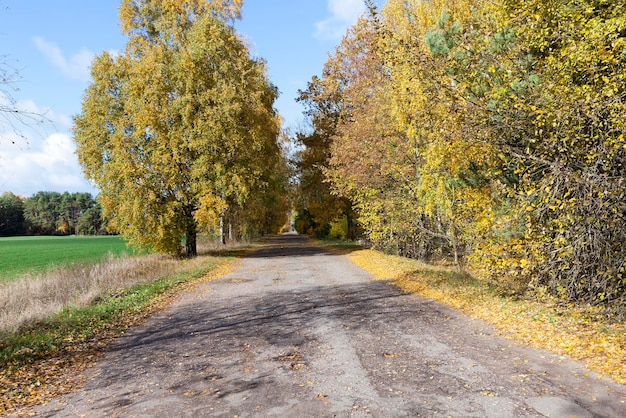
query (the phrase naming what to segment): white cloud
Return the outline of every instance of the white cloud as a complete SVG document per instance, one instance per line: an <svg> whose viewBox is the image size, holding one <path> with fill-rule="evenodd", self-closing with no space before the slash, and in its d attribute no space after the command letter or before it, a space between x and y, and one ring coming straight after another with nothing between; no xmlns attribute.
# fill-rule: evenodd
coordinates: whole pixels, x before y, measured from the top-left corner
<svg viewBox="0 0 626 418"><path fill-rule="evenodd" d="M41 109L32 101L16 102L19 109L25 109L40 114L44 113L50 122L44 125L36 126L29 124L14 126L0 124L0 193L8 191L25 196L29 196L39 191L50 191L89 192L96 195L96 190L85 180L75 152L76 146L69 133L70 119L66 116ZM0 103L3 98L0 94Z"/></svg>
<svg viewBox="0 0 626 418"><path fill-rule="evenodd" d="M34 37L33 39L37 47L42 54L68 78L81 81L88 81L90 78L89 68L95 55L93 52L85 48L82 49L68 59L64 55L60 48L55 44L40 37Z"/></svg>
<svg viewBox="0 0 626 418"><path fill-rule="evenodd" d="M328 0L328 9L332 15L326 19L316 23L316 32L315 36L319 39L324 40L338 40L344 35L348 27L354 24L357 20L366 10L363 0Z"/></svg>
<svg viewBox="0 0 626 418"><path fill-rule="evenodd" d="M70 137L64 133L54 133L35 143L31 139L28 150L4 143L4 135L0 135L0 156L4 157L0 161L0 192L9 191L27 196L31 195L39 191L88 191L93 193L93 189L85 180L83 176L75 154L75 145Z"/></svg>
<svg viewBox="0 0 626 418"><path fill-rule="evenodd" d="M4 93L0 91L0 138L7 139L10 132L11 140L18 144L23 142L34 134L41 134L52 130L69 131L72 125L72 120L69 116L57 113L49 108L41 108L33 100L18 100L13 102Z"/></svg>

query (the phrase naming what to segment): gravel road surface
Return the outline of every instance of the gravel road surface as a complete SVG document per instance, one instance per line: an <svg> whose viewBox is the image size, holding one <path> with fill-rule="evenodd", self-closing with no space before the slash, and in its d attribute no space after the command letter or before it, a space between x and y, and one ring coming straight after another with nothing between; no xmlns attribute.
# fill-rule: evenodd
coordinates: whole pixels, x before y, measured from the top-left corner
<svg viewBox="0 0 626 418"><path fill-rule="evenodd" d="M241 259L235 273L204 285L197 292L186 294L167 310L117 340L95 367L89 370L85 388L33 410L43 416L308 417L626 417L626 387L602 380L578 364L549 353L521 347L497 334L493 328L433 301L403 293L388 283L372 281L367 273L349 262L345 256L328 253L296 235L286 235L270 239L261 249Z"/></svg>

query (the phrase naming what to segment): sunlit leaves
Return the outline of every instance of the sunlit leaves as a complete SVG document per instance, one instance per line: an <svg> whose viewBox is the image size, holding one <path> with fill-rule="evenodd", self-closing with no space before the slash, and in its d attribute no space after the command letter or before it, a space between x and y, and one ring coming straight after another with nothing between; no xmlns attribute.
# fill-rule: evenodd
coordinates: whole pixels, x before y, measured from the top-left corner
<svg viewBox="0 0 626 418"><path fill-rule="evenodd" d="M125 53L114 58L105 53L96 58L92 67L93 82L86 90L82 114L75 118L75 132L79 159L87 175L100 188L104 214L112 219L111 223L137 247L148 246L160 252L179 253L182 241L186 246L185 254L195 255L195 237L198 229L216 228L217 218L226 216L230 207L243 206L253 193L267 193L268 172L276 169L283 160L277 142L279 123L273 107L277 92L267 79L263 62L253 59L233 28L222 21L222 13L233 13L239 9L240 2L178 2L152 0L124 2L120 10L122 23L132 28ZM281 193L276 187L271 193Z"/></svg>
<svg viewBox="0 0 626 418"><path fill-rule="evenodd" d="M502 281L521 291L527 287L568 299L596 303L623 302L626 223L624 167L626 152L624 125L626 18L624 1L607 2L598 0L557 2L545 0L490 2L471 0L457 2L388 0L380 12L354 26L326 65L323 77L317 79L316 97L323 97L335 117L325 179L331 182L334 193L352 199L368 239L390 250L422 257L434 253L454 253L459 264L468 255L472 270L482 277Z"/></svg>
<svg viewBox="0 0 626 418"><path fill-rule="evenodd" d="M624 64L623 49L614 49L624 40L624 1L611 2L610 8L602 1L566 2L529 1L525 2L505 2L505 20L516 29L518 43L527 49L539 80L532 88L532 94L509 103L525 113L523 128L524 142L504 141L519 165L520 212L526 211L525 233L528 245L524 270L536 288L542 288L565 299L575 299L598 303L618 300L623 297L624 283L620 281L620 271L626 258L624 250L624 218L626 214L623 198L626 194L624 175ZM513 129L504 127L501 132L505 135Z"/></svg>
<svg viewBox="0 0 626 418"><path fill-rule="evenodd" d="M127 34L140 34L151 40L158 38L175 38L183 36L197 16L209 14L224 21L239 18L243 0L195 0L182 2L178 0L123 0L119 8L119 18L123 32Z"/></svg>

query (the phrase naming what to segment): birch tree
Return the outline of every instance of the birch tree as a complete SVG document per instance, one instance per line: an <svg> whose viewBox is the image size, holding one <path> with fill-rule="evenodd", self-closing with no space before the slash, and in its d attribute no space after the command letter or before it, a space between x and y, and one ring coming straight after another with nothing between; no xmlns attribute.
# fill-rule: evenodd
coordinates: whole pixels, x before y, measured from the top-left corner
<svg viewBox="0 0 626 418"><path fill-rule="evenodd" d="M278 117L272 107L278 90L268 81L264 62L251 58L248 50L228 22L239 16L241 1L220 1L124 0L120 8L121 27L129 37L124 54L114 57L105 52L95 59L92 66L92 82L85 92L81 114L74 118L78 157L85 173L101 190L100 199L104 216L135 246L152 248L157 251L178 254L183 248L187 257L196 256L196 237L199 230L217 225L232 205L243 206L262 181L268 162L280 159L280 150L276 142L279 129Z"/></svg>

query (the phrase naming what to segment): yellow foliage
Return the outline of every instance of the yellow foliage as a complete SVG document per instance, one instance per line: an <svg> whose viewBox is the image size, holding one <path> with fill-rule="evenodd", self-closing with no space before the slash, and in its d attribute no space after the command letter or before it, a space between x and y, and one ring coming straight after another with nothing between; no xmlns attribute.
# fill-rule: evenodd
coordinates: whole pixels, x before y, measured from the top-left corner
<svg viewBox="0 0 626 418"><path fill-rule="evenodd" d="M157 251L178 254L184 245L187 256L195 255L197 228L215 225L217 216L241 216L238 225L264 232L273 231L278 212L285 214L278 195L286 176L285 163L278 145L279 119L272 106L278 92L267 78L264 63L253 58L233 28L225 22L239 14L240 0L191 1L155 0L125 0L120 8L120 20L129 37L125 52L116 57L104 53L96 58L92 66L93 83L85 91L82 113L75 118L74 134L77 144L77 155L86 175L100 187L103 211L113 225L136 247L149 247ZM246 207L253 202L259 207ZM258 221L262 216L270 221Z"/></svg>
<svg viewBox="0 0 626 418"><path fill-rule="evenodd" d="M185 1L175 0L123 0L119 8L119 20L121 24L121 28L124 33L129 33L134 30L150 28L172 31L184 30L188 19L209 13L223 20L239 18L243 0L189 0ZM171 21L177 21L179 25L171 25Z"/></svg>
<svg viewBox="0 0 626 418"><path fill-rule="evenodd" d="M227 203L221 198L209 192L199 198L199 205L194 214L194 218L198 224L200 230L207 230L218 225L220 217L227 208Z"/></svg>

